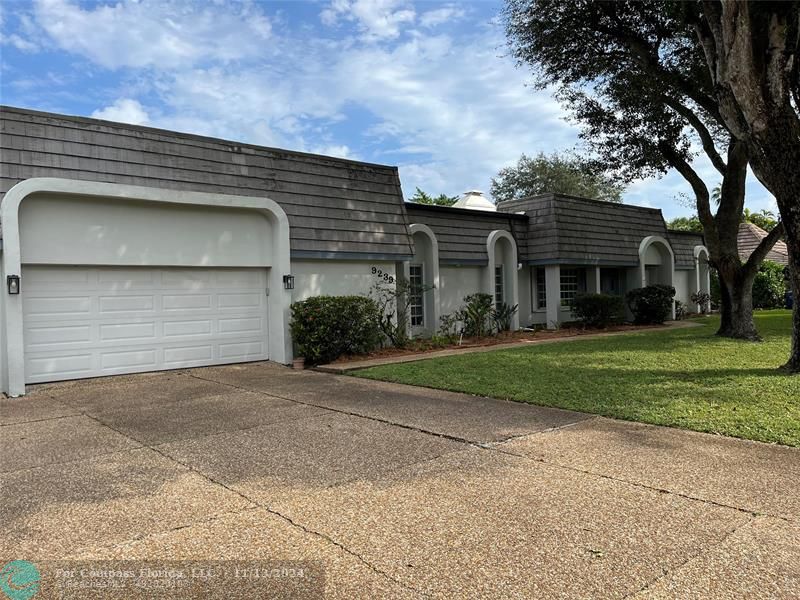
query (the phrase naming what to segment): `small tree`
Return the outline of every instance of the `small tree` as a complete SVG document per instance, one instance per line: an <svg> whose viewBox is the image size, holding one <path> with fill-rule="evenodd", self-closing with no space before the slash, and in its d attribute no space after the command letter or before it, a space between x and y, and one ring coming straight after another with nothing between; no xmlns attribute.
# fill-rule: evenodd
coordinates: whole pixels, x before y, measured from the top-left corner
<svg viewBox="0 0 800 600"><path fill-rule="evenodd" d="M431 195L423 191L417 186L415 193L408 201L419 204L443 206L451 206L458 201L458 196L448 196L443 193L436 196Z"/></svg>
<svg viewBox="0 0 800 600"><path fill-rule="evenodd" d="M492 180L491 193L496 202L523 198L534 195L546 193L558 193L620 203L623 188L593 166L591 161L575 156L540 153L532 158L523 154L515 166L502 169Z"/></svg>
<svg viewBox="0 0 800 600"><path fill-rule="evenodd" d="M424 285L418 286L405 279L397 279L395 283L391 284L380 282L374 284L370 291L370 296L375 302L379 308L378 325L381 331L390 344L398 348L403 348L410 342L409 330L410 312L411 305L415 298L432 290L432 286Z"/></svg>

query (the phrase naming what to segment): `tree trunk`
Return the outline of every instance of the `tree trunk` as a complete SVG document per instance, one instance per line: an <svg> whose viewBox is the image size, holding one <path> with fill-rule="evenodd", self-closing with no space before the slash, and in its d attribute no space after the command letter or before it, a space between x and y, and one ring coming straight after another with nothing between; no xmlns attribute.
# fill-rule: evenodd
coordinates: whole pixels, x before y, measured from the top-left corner
<svg viewBox="0 0 800 600"><path fill-rule="evenodd" d="M720 310L721 322L717 332L718 336L755 341L762 340L755 327L753 316L752 285L753 287L754 276L746 274L745 270L729 261L727 265L718 268L720 280L721 303Z"/></svg>
<svg viewBox="0 0 800 600"><path fill-rule="evenodd" d="M789 358L783 369L790 373L800 373L800 308L799 304L800 296L800 208L795 201L794 206L789 206L789 202L783 201L784 226L787 232L786 239L789 262L789 279L793 295L793 320L792 343Z"/></svg>

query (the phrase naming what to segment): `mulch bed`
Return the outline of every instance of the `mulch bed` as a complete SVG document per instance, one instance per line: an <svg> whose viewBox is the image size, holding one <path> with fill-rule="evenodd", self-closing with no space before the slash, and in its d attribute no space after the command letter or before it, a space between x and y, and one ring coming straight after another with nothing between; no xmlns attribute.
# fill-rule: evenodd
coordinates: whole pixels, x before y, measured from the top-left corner
<svg viewBox="0 0 800 600"><path fill-rule="evenodd" d="M386 347L367 354L342 356L331 364L338 364L375 359L422 354L445 350L454 350L479 347L484 347L529 340L541 340L566 338L603 333L633 331L644 329L650 329L657 326L649 325L645 326L626 324L627 325L612 326L602 329L589 329L576 326L566 326L556 330L548 330L504 332L496 335L479 338L463 338L460 345L457 340L455 344L435 344L426 339L414 340L405 348Z"/></svg>

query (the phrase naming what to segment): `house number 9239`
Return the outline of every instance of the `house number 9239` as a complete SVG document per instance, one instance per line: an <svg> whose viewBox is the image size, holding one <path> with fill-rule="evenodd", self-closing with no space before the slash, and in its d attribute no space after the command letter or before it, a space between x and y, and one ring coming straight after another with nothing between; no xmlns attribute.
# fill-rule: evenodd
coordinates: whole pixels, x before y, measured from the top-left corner
<svg viewBox="0 0 800 600"><path fill-rule="evenodd" d="M394 283L394 277L387 272L385 272L381 269L374 266L371 269L372 274L376 276L377 278L389 283Z"/></svg>

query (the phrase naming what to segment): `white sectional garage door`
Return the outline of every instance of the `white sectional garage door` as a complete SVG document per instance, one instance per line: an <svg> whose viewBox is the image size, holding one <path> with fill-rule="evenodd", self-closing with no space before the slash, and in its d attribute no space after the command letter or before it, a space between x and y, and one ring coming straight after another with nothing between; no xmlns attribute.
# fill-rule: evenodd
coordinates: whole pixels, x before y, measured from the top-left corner
<svg viewBox="0 0 800 600"><path fill-rule="evenodd" d="M24 266L22 275L26 382L30 383L207 365L232 363L267 359L267 316L266 269L176 268Z"/></svg>

